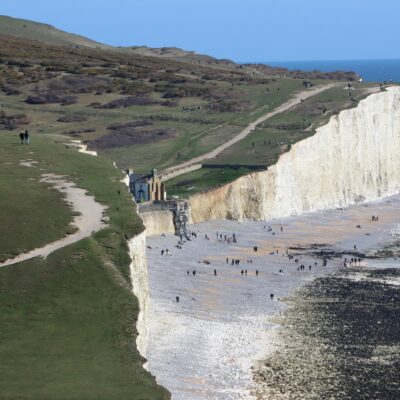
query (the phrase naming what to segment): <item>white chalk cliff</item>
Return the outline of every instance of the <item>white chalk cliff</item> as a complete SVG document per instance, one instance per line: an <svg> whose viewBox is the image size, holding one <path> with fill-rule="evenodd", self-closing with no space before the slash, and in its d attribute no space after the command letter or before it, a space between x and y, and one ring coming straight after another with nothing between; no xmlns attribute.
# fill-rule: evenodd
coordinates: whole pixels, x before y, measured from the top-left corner
<svg viewBox="0 0 400 400"><path fill-rule="evenodd" d="M140 310L136 326L138 333L136 343L139 353L144 357L146 357L146 353L148 338L147 320L149 303L149 297L148 276L146 250L146 239L145 232L142 233L134 237L128 241L131 259L131 263L130 267L133 292L138 299Z"/></svg>
<svg viewBox="0 0 400 400"><path fill-rule="evenodd" d="M230 219L241 220L246 219L263 220L331 208L346 206L362 200L374 200L386 195L394 194L400 192L400 87L391 87L385 91L370 95L355 108L343 111L332 117L327 124L317 129L315 135L293 145L290 151L282 155L276 164L272 166L266 171L254 173L240 178L229 184L203 194L190 197L192 223L215 219Z"/></svg>

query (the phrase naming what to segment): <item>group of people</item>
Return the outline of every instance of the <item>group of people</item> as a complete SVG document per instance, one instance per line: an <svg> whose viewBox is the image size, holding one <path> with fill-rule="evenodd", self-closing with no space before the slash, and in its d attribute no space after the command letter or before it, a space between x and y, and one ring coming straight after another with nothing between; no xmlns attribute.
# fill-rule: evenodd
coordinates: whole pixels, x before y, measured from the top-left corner
<svg viewBox="0 0 400 400"><path fill-rule="evenodd" d="M233 243L237 243L237 237L235 233L232 234L232 237L230 237L226 235L221 234L218 232L216 232L216 237L217 241L223 242L221 241L223 241L229 244L232 242ZM208 236L207 239L209 240Z"/></svg>
<svg viewBox="0 0 400 400"><path fill-rule="evenodd" d="M224 242L228 244L232 242L237 242L237 234L227 235L219 233L221 232L216 232L216 242ZM240 266L240 259L233 258L231 259L226 256L226 264L230 264L233 266ZM288 248L286 251L286 255L288 259L293 260L297 265L300 261L298 257L294 258L293 254L290 254ZM197 273L196 269L191 270L187 269L186 273L189 277L191 274L194 278ZM243 276L248 276L249 271L246 269L242 269L239 273ZM297 271L303 271L307 268L303 263L297 267ZM161 250L161 255L171 256L171 253L167 250ZM185 241L180 240L176 247L180 248L184 245ZM324 257L322 260L322 266L326 267L328 260ZM264 226L264 230L273 231L271 226ZM352 259L350 264L353 265L358 261L359 262L362 260ZM258 252L258 246L252 246L252 250L255 252ZM281 253L276 249L274 249L270 255ZM259 271L257 268L254 273L257 278L259 275ZM217 270L213 268L213 275L218 276ZM210 238L206 233L203 237L207 240L210 240ZM272 301L274 298L274 294L273 293L269 294ZM312 265L308 265L308 270L312 271ZM176 302L180 302L180 298L178 295L176 298ZM212 264L206 259L203 263L208 264ZM283 232L283 227L281 226L279 231ZM279 269L279 273L283 273L283 269ZM247 263L252 263L252 260L247 260ZM315 261L314 266L316 266L319 264ZM346 259L345 265L347 265L347 261Z"/></svg>
<svg viewBox="0 0 400 400"><path fill-rule="evenodd" d="M30 144L30 135L27 129L23 131L22 130L19 134L19 137L21 141L21 144Z"/></svg>

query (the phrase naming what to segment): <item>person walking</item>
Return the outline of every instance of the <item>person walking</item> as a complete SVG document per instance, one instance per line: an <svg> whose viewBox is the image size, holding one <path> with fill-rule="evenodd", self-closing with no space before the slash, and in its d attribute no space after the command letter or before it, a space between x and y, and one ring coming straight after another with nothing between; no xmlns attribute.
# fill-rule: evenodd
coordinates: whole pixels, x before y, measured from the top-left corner
<svg viewBox="0 0 400 400"><path fill-rule="evenodd" d="M24 144L24 131L22 131L19 133L19 137L21 141L21 144Z"/></svg>
<svg viewBox="0 0 400 400"><path fill-rule="evenodd" d="M25 130L24 135L24 140L25 144L28 144L29 146L30 142L30 135L28 131L29 130Z"/></svg>

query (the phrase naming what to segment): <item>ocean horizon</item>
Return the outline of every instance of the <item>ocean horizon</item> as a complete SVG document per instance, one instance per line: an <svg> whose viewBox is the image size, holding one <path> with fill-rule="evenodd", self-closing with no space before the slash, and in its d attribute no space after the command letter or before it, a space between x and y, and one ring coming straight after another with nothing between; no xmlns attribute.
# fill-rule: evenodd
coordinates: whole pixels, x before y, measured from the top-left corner
<svg viewBox="0 0 400 400"><path fill-rule="evenodd" d="M257 63L264 64L275 67L283 67L292 70L297 70L309 71L318 70L328 72L340 70L343 71L352 71L358 74L366 81L376 82L391 81L398 83L400 83L400 59L377 59L375 60L340 60L288 61L262 61Z"/></svg>

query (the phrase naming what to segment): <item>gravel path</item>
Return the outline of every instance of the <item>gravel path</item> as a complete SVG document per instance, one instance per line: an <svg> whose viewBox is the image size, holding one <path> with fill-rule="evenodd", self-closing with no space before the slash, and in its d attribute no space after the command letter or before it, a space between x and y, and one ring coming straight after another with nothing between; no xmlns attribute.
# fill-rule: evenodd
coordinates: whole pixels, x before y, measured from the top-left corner
<svg viewBox="0 0 400 400"><path fill-rule="evenodd" d="M0 263L0 267L4 267L39 256L46 257L51 253L66 246L85 238L102 229L106 226L103 217L103 213L106 208L95 201L94 197L87 195L85 190L77 187L74 184L63 179L63 177L51 174L44 174L41 181L52 184L54 188L65 194L65 201L71 205L73 211L79 213L74 219L72 225L77 228L76 232L63 238L36 249Z"/></svg>

